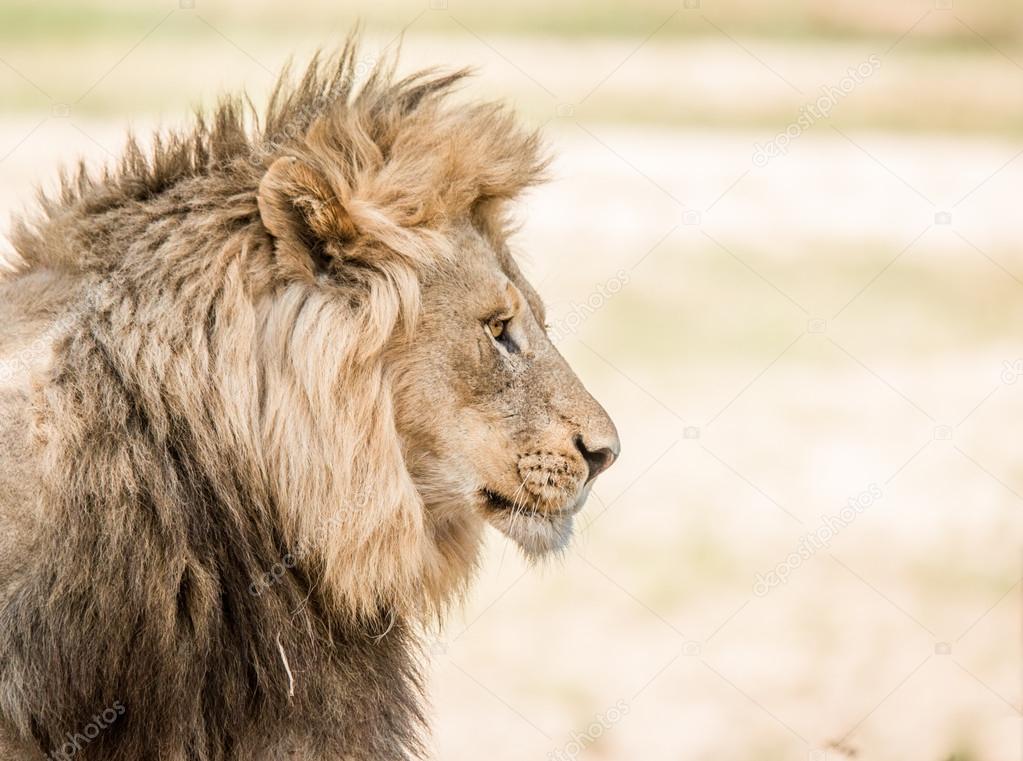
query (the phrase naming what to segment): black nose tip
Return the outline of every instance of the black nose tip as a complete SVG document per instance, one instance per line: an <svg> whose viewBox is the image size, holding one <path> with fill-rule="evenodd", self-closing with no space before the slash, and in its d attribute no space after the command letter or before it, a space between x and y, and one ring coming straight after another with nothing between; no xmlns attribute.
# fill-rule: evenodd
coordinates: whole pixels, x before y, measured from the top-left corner
<svg viewBox="0 0 1023 761"><path fill-rule="evenodd" d="M577 436L575 440L576 447L586 461L588 468L588 474L587 483L591 482L600 474L610 467L620 452L620 445L616 439L605 443L586 442L582 436Z"/></svg>

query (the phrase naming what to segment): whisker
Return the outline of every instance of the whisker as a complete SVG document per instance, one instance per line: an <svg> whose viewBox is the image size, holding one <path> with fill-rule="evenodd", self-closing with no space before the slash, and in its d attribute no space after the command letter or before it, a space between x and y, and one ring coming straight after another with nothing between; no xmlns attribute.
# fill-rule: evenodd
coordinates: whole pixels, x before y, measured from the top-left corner
<svg viewBox="0 0 1023 761"><path fill-rule="evenodd" d="M524 500L526 496L525 489L527 476L523 476L519 486L515 491L512 498L512 511L511 526L513 530L517 521L521 517L522 513L521 508L525 506L525 502L520 503L520 499Z"/></svg>
<svg viewBox="0 0 1023 761"><path fill-rule="evenodd" d="M509 533L514 534L516 526L516 521L518 517L518 504L519 496L524 490L526 482L526 477L523 477L519 485L512 495L511 504L511 513L509 527ZM502 551L501 564L503 566L508 546L506 542Z"/></svg>

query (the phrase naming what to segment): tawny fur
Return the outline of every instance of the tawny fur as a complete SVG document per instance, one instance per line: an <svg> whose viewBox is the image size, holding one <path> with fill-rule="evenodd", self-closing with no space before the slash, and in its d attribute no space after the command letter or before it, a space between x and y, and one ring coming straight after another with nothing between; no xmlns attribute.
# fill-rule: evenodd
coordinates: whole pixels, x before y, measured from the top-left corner
<svg viewBox="0 0 1023 761"><path fill-rule="evenodd" d="M262 120L231 99L188 134L163 136L148 155L130 141L120 166L97 178L78 171L35 220L17 225L11 238L21 262L0 284L0 630L0 756L20 761L54 753L103 709L123 704L125 714L74 752L77 759L197 761L295 759L406 759L420 756L423 717L415 632L461 594L473 571L484 520L461 503L477 498L475 477L430 456L431 428L444 424L417 402L427 372L416 367L417 344L430 335L428 283L465 270L464 252L483 247L528 300L531 322L542 308L506 253L500 203L537 181L543 166L538 138L517 128L508 112L489 104L449 105L447 95L464 74L423 73L395 82L392 62L356 86L356 46L349 44L333 65L313 64L296 86L283 77ZM586 467L571 442L551 471L576 474ZM570 424L600 416L589 402ZM568 369L543 347L556 375ZM575 501L584 476L564 487Z"/></svg>

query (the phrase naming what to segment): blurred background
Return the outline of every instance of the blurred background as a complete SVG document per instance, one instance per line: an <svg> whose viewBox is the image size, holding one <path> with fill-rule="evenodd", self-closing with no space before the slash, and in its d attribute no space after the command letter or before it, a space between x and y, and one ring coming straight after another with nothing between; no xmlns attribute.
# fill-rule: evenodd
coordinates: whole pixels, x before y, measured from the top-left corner
<svg viewBox="0 0 1023 761"><path fill-rule="evenodd" d="M464 95L504 99L547 135L555 160L553 181L524 200L517 246L526 268L549 303L557 343L618 422L624 444L622 460L599 482L569 552L540 568L530 568L501 537L491 536L482 577L464 608L430 644L436 759L570 759L1006 761L1023 757L1023 463L1020 456L1023 380L1023 11L1006 0L684 0L518 0L513 3L425 0L334 3L314 0L4 0L0 10L0 228L78 156L97 166L117 156L127 131L186 124L191 111L243 87L260 103L283 62L338 45L357 20L364 22L366 65L403 40L403 68L476 66L480 72Z"/></svg>

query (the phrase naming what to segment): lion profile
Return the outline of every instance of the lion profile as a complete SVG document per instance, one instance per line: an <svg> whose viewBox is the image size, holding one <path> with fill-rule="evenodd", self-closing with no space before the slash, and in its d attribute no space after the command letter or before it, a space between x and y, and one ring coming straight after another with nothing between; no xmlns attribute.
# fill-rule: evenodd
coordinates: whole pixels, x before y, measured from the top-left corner
<svg viewBox="0 0 1023 761"><path fill-rule="evenodd" d="M188 133L159 136L148 154L130 140L119 166L96 177L81 169L11 238L21 263L0 282L0 734L0 757L23 761L74 755L75 759L201 761L301 759L410 759L423 755L423 709L416 633L462 594L472 575L485 525L495 526L533 557L562 549L595 478L619 455L616 429L545 336L543 305L509 253L507 204L543 176L542 144L498 104L455 105L449 96L466 72L395 77L393 59L357 83L357 46L351 40L331 63L314 62L295 85L283 75L261 120L230 99ZM113 710L118 715L95 732L97 719Z"/></svg>

